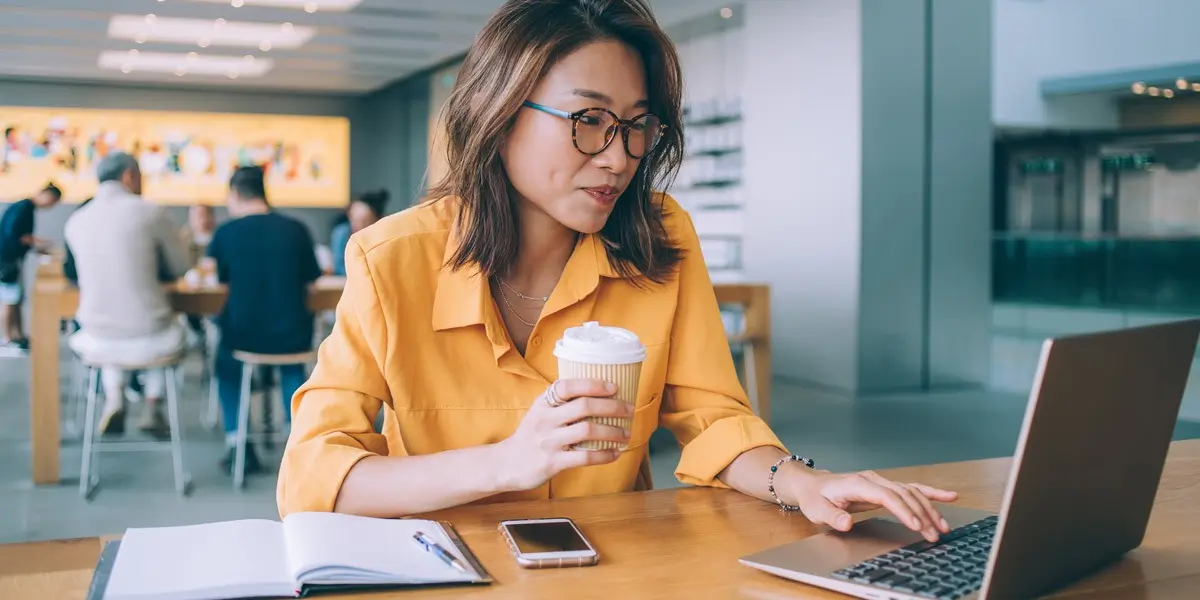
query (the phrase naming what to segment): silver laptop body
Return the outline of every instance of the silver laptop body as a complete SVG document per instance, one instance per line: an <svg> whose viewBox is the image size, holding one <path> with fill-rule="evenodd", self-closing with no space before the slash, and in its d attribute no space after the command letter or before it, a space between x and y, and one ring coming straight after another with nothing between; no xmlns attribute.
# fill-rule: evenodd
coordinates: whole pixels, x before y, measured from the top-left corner
<svg viewBox="0 0 1200 600"><path fill-rule="evenodd" d="M922 557L934 555L922 538L889 515L863 520L848 533L828 532L742 558L742 564L790 579L866 599L958 598L996 600L1027 599L1053 591L1107 565L1142 543L1200 334L1200 319L1048 340L1044 343L999 516L985 512L938 505L953 529L990 518L982 527L958 531L959 540L940 545L947 552L915 564L931 568L914 571L906 583L902 574L913 561L901 548L916 548ZM950 592L930 582L964 579L948 573L945 562L983 573ZM891 553L893 560L873 561L864 573L862 562ZM879 579L881 566L896 572Z"/></svg>

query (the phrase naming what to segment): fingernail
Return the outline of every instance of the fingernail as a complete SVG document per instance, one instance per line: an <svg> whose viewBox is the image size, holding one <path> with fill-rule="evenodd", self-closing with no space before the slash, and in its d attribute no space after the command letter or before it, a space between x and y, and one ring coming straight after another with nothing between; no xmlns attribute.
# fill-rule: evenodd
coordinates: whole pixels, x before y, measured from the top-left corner
<svg viewBox="0 0 1200 600"><path fill-rule="evenodd" d="M612 394L617 391L617 387L614 383L610 382L605 382L605 388L606 392Z"/></svg>
<svg viewBox="0 0 1200 600"><path fill-rule="evenodd" d="M847 514L843 514L836 520L836 524L837 528L842 529L846 529L850 527L852 523L852 518Z"/></svg>
<svg viewBox="0 0 1200 600"><path fill-rule="evenodd" d="M939 522L943 530L948 531L950 530L949 525L947 521L943 518L939 520Z"/></svg>

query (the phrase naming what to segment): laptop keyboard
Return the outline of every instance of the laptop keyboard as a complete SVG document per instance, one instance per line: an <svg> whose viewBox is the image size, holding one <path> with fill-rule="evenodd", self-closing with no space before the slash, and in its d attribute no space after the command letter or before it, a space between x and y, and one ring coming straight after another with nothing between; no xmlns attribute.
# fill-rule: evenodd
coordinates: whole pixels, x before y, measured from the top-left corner
<svg viewBox="0 0 1200 600"><path fill-rule="evenodd" d="M833 573L832 577L937 600L955 600L976 591L981 587L998 517L992 516L955 529L941 536L937 542L920 541L847 567Z"/></svg>

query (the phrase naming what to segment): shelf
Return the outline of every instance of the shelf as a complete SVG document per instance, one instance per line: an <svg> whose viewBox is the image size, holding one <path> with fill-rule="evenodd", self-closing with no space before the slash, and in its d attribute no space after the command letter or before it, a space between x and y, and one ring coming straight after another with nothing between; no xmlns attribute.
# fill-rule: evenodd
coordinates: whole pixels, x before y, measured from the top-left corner
<svg viewBox="0 0 1200 600"><path fill-rule="evenodd" d="M743 149L740 147L730 147L728 148L719 148L700 150L689 153L685 158L712 156L722 156L732 154L741 153Z"/></svg>
<svg viewBox="0 0 1200 600"><path fill-rule="evenodd" d="M702 119L690 120L685 114L684 123L684 127L698 127L722 125L734 122L740 121L743 117L740 114L736 115L718 115Z"/></svg>
<svg viewBox="0 0 1200 600"><path fill-rule="evenodd" d="M717 189L733 187L741 185L742 181L739 179L726 179L722 180L709 180L692 182L689 188L704 189Z"/></svg>

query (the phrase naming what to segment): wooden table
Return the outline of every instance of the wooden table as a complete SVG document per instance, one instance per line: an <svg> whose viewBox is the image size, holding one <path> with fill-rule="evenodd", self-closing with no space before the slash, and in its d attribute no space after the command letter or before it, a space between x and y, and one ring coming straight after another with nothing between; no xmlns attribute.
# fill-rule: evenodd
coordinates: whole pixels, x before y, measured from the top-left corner
<svg viewBox="0 0 1200 600"><path fill-rule="evenodd" d="M844 597L768 575L738 564L739 557L814 534L819 530L797 514L784 514L772 505L726 490L691 488L563 500L489 505L446 510L432 516L451 521L496 580L490 587L458 587L345 596L351 598L418 600L426 598L507 599L566 598L635 599L720 598L779 599ZM1197 598L1200 573L1200 440L1173 443L1144 544L1121 561L1080 581L1055 596L1075 598L1118 599ZM101 539L90 538L0 546L0 598L15 600L51 598L68 600L84 598L93 567L101 549ZM566 516L575 520L602 553L600 566L540 571L519 569L495 529L501 519ZM960 506L997 510L1009 472L1009 458L889 470L883 474L903 481L919 481L960 491Z"/></svg>
<svg viewBox="0 0 1200 600"><path fill-rule="evenodd" d="M32 310L30 339L31 437L32 475L35 484L55 484L60 480L60 325L62 320L72 318L78 308L79 290L61 276L61 269L56 271L49 266L43 266L35 279L31 299ZM175 310L187 314L218 314L228 294L223 286L201 289L172 288L170 299ZM310 295L309 306L314 311L333 310L341 296L344 285L344 278L330 277L320 279Z"/></svg>
<svg viewBox="0 0 1200 600"><path fill-rule="evenodd" d="M31 436L32 477L35 484L57 484L60 479L60 355L59 336L61 320L73 318L79 302L78 290L62 277L61 265L40 264L31 298L32 311L31 340ZM714 287L720 303L743 306L747 328L742 337L755 348L756 373L745 376L755 378L759 401L757 408L762 417L769 420L771 367L769 289L766 285L719 284ZM170 296L173 307L179 312L189 314L217 314L224 305L227 291L222 287L197 290L174 289ZM340 298L344 284L343 278L330 277L319 280L315 290L310 296L309 305L313 311L332 310Z"/></svg>

